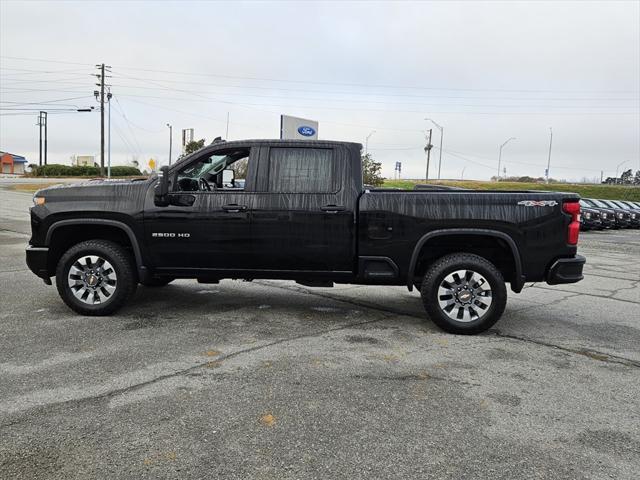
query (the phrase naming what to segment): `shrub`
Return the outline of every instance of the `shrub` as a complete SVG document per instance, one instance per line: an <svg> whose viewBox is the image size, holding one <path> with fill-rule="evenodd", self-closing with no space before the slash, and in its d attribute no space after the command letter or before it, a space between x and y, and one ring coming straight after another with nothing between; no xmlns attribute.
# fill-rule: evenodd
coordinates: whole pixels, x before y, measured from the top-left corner
<svg viewBox="0 0 640 480"><path fill-rule="evenodd" d="M51 164L34 168L31 174L35 176L54 177L67 176L76 177L96 177L100 175L100 171L99 167L91 166L72 166L57 164ZM141 176L142 174L138 168L127 166L115 166L111 168L111 176Z"/></svg>

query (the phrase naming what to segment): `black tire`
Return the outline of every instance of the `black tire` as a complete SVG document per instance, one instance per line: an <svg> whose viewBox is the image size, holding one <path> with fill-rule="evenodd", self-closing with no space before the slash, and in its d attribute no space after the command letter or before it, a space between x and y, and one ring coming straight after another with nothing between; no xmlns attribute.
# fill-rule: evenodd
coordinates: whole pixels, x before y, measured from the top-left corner
<svg viewBox="0 0 640 480"><path fill-rule="evenodd" d="M140 281L140 284L146 287L163 287L167 285L172 282L174 278L153 277L145 281Z"/></svg>
<svg viewBox="0 0 640 480"><path fill-rule="evenodd" d="M499 320L505 309L507 296L505 283L502 275L491 262L477 255L468 253L457 253L444 256L431 265L426 272L422 283L421 294L424 306L430 319L439 327L446 332L457 334L475 334L488 330ZM460 278L460 284L457 280L451 284L446 282L447 287L454 295L445 294L439 297L439 289L447 277ZM472 280L467 280L454 275L461 270L468 272L475 272ZM448 315L456 315L468 315L466 321L455 319ZM439 302L454 303L443 308ZM468 301L464 304L455 302L463 298ZM476 282L475 278L483 278L484 283ZM486 293L487 287L479 288L487 283L490 291ZM489 297L491 299L488 308L485 303ZM445 310L450 308L449 313ZM473 317L474 312L477 318Z"/></svg>
<svg viewBox="0 0 640 480"><path fill-rule="evenodd" d="M73 246L63 254L58 263L56 271L56 284L59 294L65 303L73 310L82 315L98 316L109 315L122 307L135 292L138 281L133 260L125 248L113 242L102 240L87 240ZM100 283L104 277L103 288L88 286L88 283L78 280L73 289L70 285L73 277L77 278L89 274L89 268L94 268ZM93 266L87 261L84 266L81 262L90 257L99 257L98 262ZM100 298L101 303L91 303L88 297L92 296ZM103 269L99 260L103 261L102 265L109 265L111 269ZM87 299L83 300L77 296L87 293ZM83 267L82 274L74 274L80 271L79 267ZM107 290L112 290L110 294Z"/></svg>

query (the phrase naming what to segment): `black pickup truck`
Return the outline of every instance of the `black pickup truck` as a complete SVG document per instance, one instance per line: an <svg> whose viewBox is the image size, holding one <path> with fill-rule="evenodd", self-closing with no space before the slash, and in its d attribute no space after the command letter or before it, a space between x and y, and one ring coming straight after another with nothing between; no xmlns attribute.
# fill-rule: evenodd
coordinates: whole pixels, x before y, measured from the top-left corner
<svg viewBox="0 0 640 480"><path fill-rule="evenodd" d="M429 318L446 331L470 334L488 330L502 315L506 302L506 281L514 292L520 292L526 282L571 283L581 280L585 259L577 254L580 206L576 194L526 191L476 191L439 189L403 191L363 187L360 144L329 141L251 140L215 143L185 157L148 179L129 181L98 181L44 189L36 193L31 211L32 236L26 251L28 267L49 285L54 275L60 296L76 312L87 315L107 315L119 309L131 297L138 284L161 287L178 278L193 278L204 283L216 283L221 279L290 279L305 285L327 287L337 283L405 286L419 289Z"/></svg>

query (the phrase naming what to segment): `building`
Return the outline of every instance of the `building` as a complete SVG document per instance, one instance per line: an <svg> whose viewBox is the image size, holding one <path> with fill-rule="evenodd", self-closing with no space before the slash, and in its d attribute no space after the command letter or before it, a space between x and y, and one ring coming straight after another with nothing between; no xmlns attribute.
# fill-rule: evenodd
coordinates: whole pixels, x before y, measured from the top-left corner
<svg viewBox="0 0 640 480"><path fill-rule="evenodd" d="M5 174L15 174L20 175L25 173L25 169L27 162L26 158L18 155L0 151L0 173Z"/></svg>
<svg viewBox="0 0 640 480"><path fill-rule="evenodd" d="M73 167L74 166L91 166L91 167L95 166L95 157L91 155L73 155L71 158Z"/></svg>

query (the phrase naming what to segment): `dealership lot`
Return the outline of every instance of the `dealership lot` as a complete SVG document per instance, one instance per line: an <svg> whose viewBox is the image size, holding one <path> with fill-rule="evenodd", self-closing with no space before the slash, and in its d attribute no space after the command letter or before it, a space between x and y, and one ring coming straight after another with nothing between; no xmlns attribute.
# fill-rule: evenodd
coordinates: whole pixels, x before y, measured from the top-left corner
<svg viewBox="0 0 640 480"><path fill-rule="evenodd" d="M25 268L23 250L28 237L29 195L0 188L0 478L516 478L635 478L640 462L640 230L582 233L579 252L587 257L586 279L579 284L554 287L542 284L530 286L520 295L511 294L505 315L490 333L474 337L447 336L426 320L418 294L402 288L343 286L332 289L312 289L289 282L264 281L249 283L223 280L219 285L204 285L180 280L163 289L139 288L134 300L116 316L105 318L79 317L63 306L54 287L46 286Z"/></svg>

